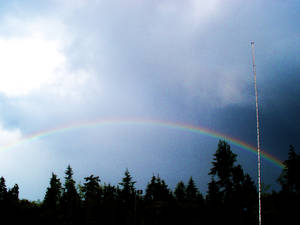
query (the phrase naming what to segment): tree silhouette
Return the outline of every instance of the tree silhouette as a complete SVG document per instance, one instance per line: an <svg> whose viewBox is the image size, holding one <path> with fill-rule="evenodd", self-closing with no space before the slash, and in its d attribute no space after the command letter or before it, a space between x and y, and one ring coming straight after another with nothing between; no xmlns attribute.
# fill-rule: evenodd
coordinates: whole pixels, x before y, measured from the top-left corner
<svg viewBox="0 0 300 225"><path fill-rule="evenodd" d="M223 141L220 140L218 144L218 148L215 154L214 155L213 163L212 161L213 166L210 171L209 175L217 176L219 179L217 182L221 189L226 192L230 191L232 187L232 183L231 181L233 168L236 161L236 154L232 153L230 146L227 142Z"/></svg>
<svg viewBox="0 0 300 225"><path fill-rule="evenodd" d="M0 203L2 203L5 199L7 195L7 189L5 181L5 179L6 178L2 177L0 179Z"/></svg>
<svg viewBox="0 0 300 225"><path fill-rule="evenodd" d="M134 184L137 182L133 181L133 180L127 168L124 173L124 177L122 178L122 182L119 183L120 187L121 185L120 196L121 204L123 213L122 214L122 223L125 224L129 224L134 223L131 221L134 221L134 207L135 201L134 203L135 197L135 189Z"/></svg>
<svg viewBox="0 0 300 225"><path fill-rule="evenodd" d="M47 189L44 199L43 204L47 209L56 210L58 209L60 203L62 191L62 188L60 180L57 176L56 174L52 173L52 176L50 180L50 185Z"/></svg>
<svg viewBox="0 0 300 225"><path fill-rule="evenodd" d="M254 183L248 174L244 174L244 172L241 165L235 165L237 155L232 152L229 144L224 141L219 141L218 148L215 154L212 162L213 166L211 169L209 174L212 175L212 180L209 184L209 189L208 198L209 202L217 208L223 208L220 212L222 216L224 221L233 224L238 224L245 223L246 218L251 222L254 215L247 212L253 211L255 206L254 201L252 201L256 199L256 191ZM218 177L215 182L214 177Z"/></svg>
<svg viewBox="0 0 300 225"><path fill-rule="evenodd" d="M94 177L94 175L89 175L91 176L83 178L87 181L83 184L82 191L84 195L84 202L83 202L85 210L85 223L88 224L96 224L100 222L101 218L100 216L101 208L102 189L100 185L100 180L98 176Z"/></svg>
<svg viewBox="0 0 300 225"><path fill-rule="evenodd" d="M80 224L81 217L80 212L80 208L81 204L80 197L76 189L75 184L76 183L73 178L73 171L70 165L69 164L65 172L65 180L61 201L61 205L63 213L65 223L68 224Z"/></svg>
<svg viewBox="0 0 300 225"><path fill-rule="evenodd" d="M186 199L186 188L183 182L181 180L177 185L174 191L175 196L178 201L185 201Z"/></svg>
<svg viewBox="0 0 300 225"><path fill-rule="evenodd" d="M186 197L188 201L195 201L197 199L198 191L196 186L192 177L190 177L186 190Z"/></svg>
<svg viewBox="0 0 300 225"><path fill-rule="evenodd" d="M127 168L124 173L124 177L122 178L122 182L121 182L118 184L122 187L121 190L121 196L125 202L128 202L133 198L134 194L135 188L134 186L136 182L132 180L132 178Z"/></svg>
<svg viewBox="0 0 300 225"><path fill-rule="evenodd" d="M171 199L172 199L172 194L170 190L166 184L164 180L160 179L159 175L156 177L153 175L150 182L147 186L146 189L145 199L148 201L167 201Z"/></svg>
<svg viewBox="0 0 300 225"><path fill-rule="evenodd" d="M285 168L283 170L278 180L281 185L284 192L294 193L298 195L300 194L300 155L296 154L294 146L290 145L288 156L288 159L284 161Z"/></svg>
<svg viewBox="0 0 300 225"><path fill-rule="evenodd" d="M237 164L237 155L232 152L230 146L224 141L219 141L218 148L213 156L212 167L209 173L211 180L208 185L208 191L205 198L199 193L192 177L188 180L187 187L182 181L178 182L173 194L164 180L157 176L153 175L146 188L145 196L136 193L135 183L127 168L119 186L101 185L99 177L92 175L85 177L83 185L79 185L80 195L76 187L76 183L73 177L73 171L70 165L66 168L64 185L62 186L59 178L53 172L42 203L19 198L19 187L16 183L12 188L7 188L4 177L0 177L0 217L2 222L9 220L9 224L36 224L81 225L104 224L113 225L122 224L127 225L134 224L155 225L172 224L176 225L187 224L197 225L202 224L217 224L248 225L257 224L257 192L255 184L249 174L245 173L241 165ZM300 209L299 204L300 200L299 191L299 173L300 157L295 151L294 147L290 146L288 159L284 162L285 166L279 179L282 188L280 192L274 192L262 195L263 209L263 225L284 224L299 224L299 214Z"/></svg>
<svg viewBox="0 0 300 225"><path fill-rule="evenodd" d="M6 208L7 216L12 222L13 223L18 223L19 221L18 215L20 214L19 201L19 188L18 184L15 184L14 186L7 191L7 198L5 202L6 204L7 210Z"/></svg>
<svg viewBox="0 0 300 225"><path fill-rule="evenodd" d="M103 203L101 211L102 213L103 219L102 223L105 224L117 224L123 222L121 218L119 218L120 212L119 213L120 208L119 199L119 195L121 191L117 188L115 187L110 184L106 185L105 183L103 187L102 185L103 197Z"/></svg>
<svg viewBox="0 0 300 225"><path fill-rule="evenodd" d="M145 219L148 223L149 224L162 224L173 223L174 221L172 216L170 215L174 214L174 203L173 198L174 198L171 191L168 187L164 180L159 177L159 174L157 177L153 175L150 182L148 184L146 188L145 201L146 206L147 204L145 215Z"/></svg>
<svg viewBox="0 0 300 225"><path fill-rule="evenodd" d="M17 205L19 198L19 188L18 184L16 184L10 189L9 189L7 193L9 201L13 203L16 203Z"/></svg>
<svg viewBox="0 0 300 225"><path fill-rule="evenodd" d="M3 218L4 217L7 215L7 189L5 179L6 178L2 177L0 179L0 214Z"/></svg>
<svg viewBox="0 0 300 225"><path fill-rule="evenodd" d="M52 175L50 179L50 185L47 189L44 199L43 203L44 211L44 223L49 224L58 224L60 219L60 205L62 190L62 188L60 180L57 176L56 174L52 173Z"/></svg>
<svg viewBox="0 0 300 225"><path fill-rule="evenodd" d="M300 210L300 204L299 206L300 198L300 156L295 151L294 146L290 145L288 155L288 159L283 162L285 166L278 180L281 185L282 189L279 195L277 196L279 200L280 204L277 205L277 210L285 217L281 221L289 224L296 223L293 221L299 221L299 217L298 214Z"/></svg>
<svg viewBox="0 0 300 225"><path fill-rule="evenodd" d="M217 182L216 182L213 177L210 183L209 181L208 187L208 191L207 200L213 207L217 207L217 205L220 205L222 200L222 194L219 188L219 185L217 185Z"/></svg>

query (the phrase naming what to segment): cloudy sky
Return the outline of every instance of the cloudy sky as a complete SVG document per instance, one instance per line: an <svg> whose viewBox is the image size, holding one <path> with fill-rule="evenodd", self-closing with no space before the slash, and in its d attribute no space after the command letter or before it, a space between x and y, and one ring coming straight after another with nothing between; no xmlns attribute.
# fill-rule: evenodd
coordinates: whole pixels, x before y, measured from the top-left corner
<svg viewBox="0 0 300 225"><path fill-rule="evenodd" d="M255 40L255 47L261 126L262 149L281 160L286 159L289 145L293 143L299 153L300 145L299 133L300 127L300 5L298 0L225 0L125 0L50 0L46 1L30 0L24 1L0 1L0 175L6 178L8 187L18 182L20 189L20 197L33 200L42 199L52 172L57 173L61 179L68 164L73 167L77 181L82 182L84 177L92 174L99 175L102 181L116 185L123 175L125 168L129 168L139 188L144 188L153 174L159 174L172 189L179 180L187 181L192 175L202 193L206 192L213 152L217 149L218 139L182 130L151 124L121 123L116 121L129 120L154 120L185 124L207 128L241 140L255 146L256 136L255 103L250 42ZM28 141L20 141L31 135L71 124L79 124L83 121L110 120L117 122L75 128L57 132ZM232 144L233 151L238 154L238 162L256 179L256 155ZM263 182L277 188L276 180L282 170L263 158Z"/></svg>

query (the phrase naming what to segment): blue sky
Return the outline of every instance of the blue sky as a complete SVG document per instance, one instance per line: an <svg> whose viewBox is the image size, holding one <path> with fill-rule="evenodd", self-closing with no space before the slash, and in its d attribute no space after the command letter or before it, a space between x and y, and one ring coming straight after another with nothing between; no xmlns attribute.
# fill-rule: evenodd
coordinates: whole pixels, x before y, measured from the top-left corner
<svg viewBox="0 0 300 225"><path fill-rule="evenodd" d="M300 92L300 28L300 6L298 1L260 1L216 0L204 1L190 0L182 1L176 0L152 1L140 0L114 1L98 0L51 0L47 1L0 1L0 130L0 175L5 177L9 186L18 183L20 187L20 198L42 199L52 172L57 173L61 179L69 162L73 166L78 183L92 173L99 176L103 182L117 184L128 166L139 188L145 187L153 174L159 173L172 189L179 180L187 181L193 175L201 192L205 193L209 179L208 173L218 140L208 137L171 129L150 126L120 125L102 126L76 129L27 142L10 149L3 149L7 144L16 142L27 135L77 121L113 118L139 118L177 122L204 127L238 138L252 145L256 143L255 105L250 42L255 40L255 45L261 122L262 148L279 159L286 159L289 144L293 144L299 150L300 106L299 100ZM239 155L238 160L247 172L256 177L256 156L233 145L232 150ZM275 165L263 160L263 182L277 188L276 180L281 171Z"/></svg>

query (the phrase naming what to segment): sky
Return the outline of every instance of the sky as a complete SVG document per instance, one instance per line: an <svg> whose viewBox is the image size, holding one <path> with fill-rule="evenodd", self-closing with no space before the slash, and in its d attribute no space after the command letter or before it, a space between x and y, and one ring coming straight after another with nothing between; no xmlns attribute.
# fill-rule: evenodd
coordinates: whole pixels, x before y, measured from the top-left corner
<svg viewBox="0 0 300 225"><path fill-rule="evenodd" d="M54 0L40 1L0 0L0 176L4 176L9 187L18 182L20 189L20 197L32 200L43 199L52 172L57 173L63 183L64 171L69 163L73 169L76 181L83 184L83 178L92 174L99 176L102 182L118 185L127 167L137 182L136 187L140 189L145 188L153 174L158 175L173 189L180 180L187 182L192 175L201 193L205 194L210 177L208 173L220 138L172 126L163 126L164 123L180 124L208 129L256 146L256 133L255 100L250 41L254 41L259 101L262 150L282 161L287 159L289 145L293 144L299 154L300 106L300 5L298 0L212 0L208 1L192 0ZM256 180L256 155L230 142L233 153L238 154L238 163ZM262 158L262 182L277 191L280 187L276 181L282 170L274 163Z"/></svg>

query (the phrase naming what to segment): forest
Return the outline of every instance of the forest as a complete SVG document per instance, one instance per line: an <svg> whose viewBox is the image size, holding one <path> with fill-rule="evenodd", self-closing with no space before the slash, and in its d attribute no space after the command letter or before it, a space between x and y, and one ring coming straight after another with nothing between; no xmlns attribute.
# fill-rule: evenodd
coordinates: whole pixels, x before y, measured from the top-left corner
<svg viewBox="0 0 300 225"><path fill-rule="evenodd" d="M187 184L180 180L174 190L170 189L164 180L158 175L153 175L145 188L145 191L137 190L135 186L135 181L127 168L123 177L117 186L104 183L98 176L92 175L85 177L83 184L76 184L73 175L73 168L68 164L63 181L56 174L52 173L49 184L42 201L38 202L19 198L19 187L16 183L11 189L6 186L4 177L0 177L0 218L8 224L24 224L93 225L99 224L112 225L155 225L172 224L176 225L225 224L253 225L258 223L258 194L256 184L249 174L245 173L241 165L237 161L237 155L232 152L230 146L226 141L220 140L216 151L213 157L209 174L210 180L207 193L200 193L191 176ZM285 224L300 224L299 214L300 210L300 155L296 153L295 148L290 146L287 158L284 162L285 166L278 180L281 186L279 192L262 193L262 225Z"/></svg>

